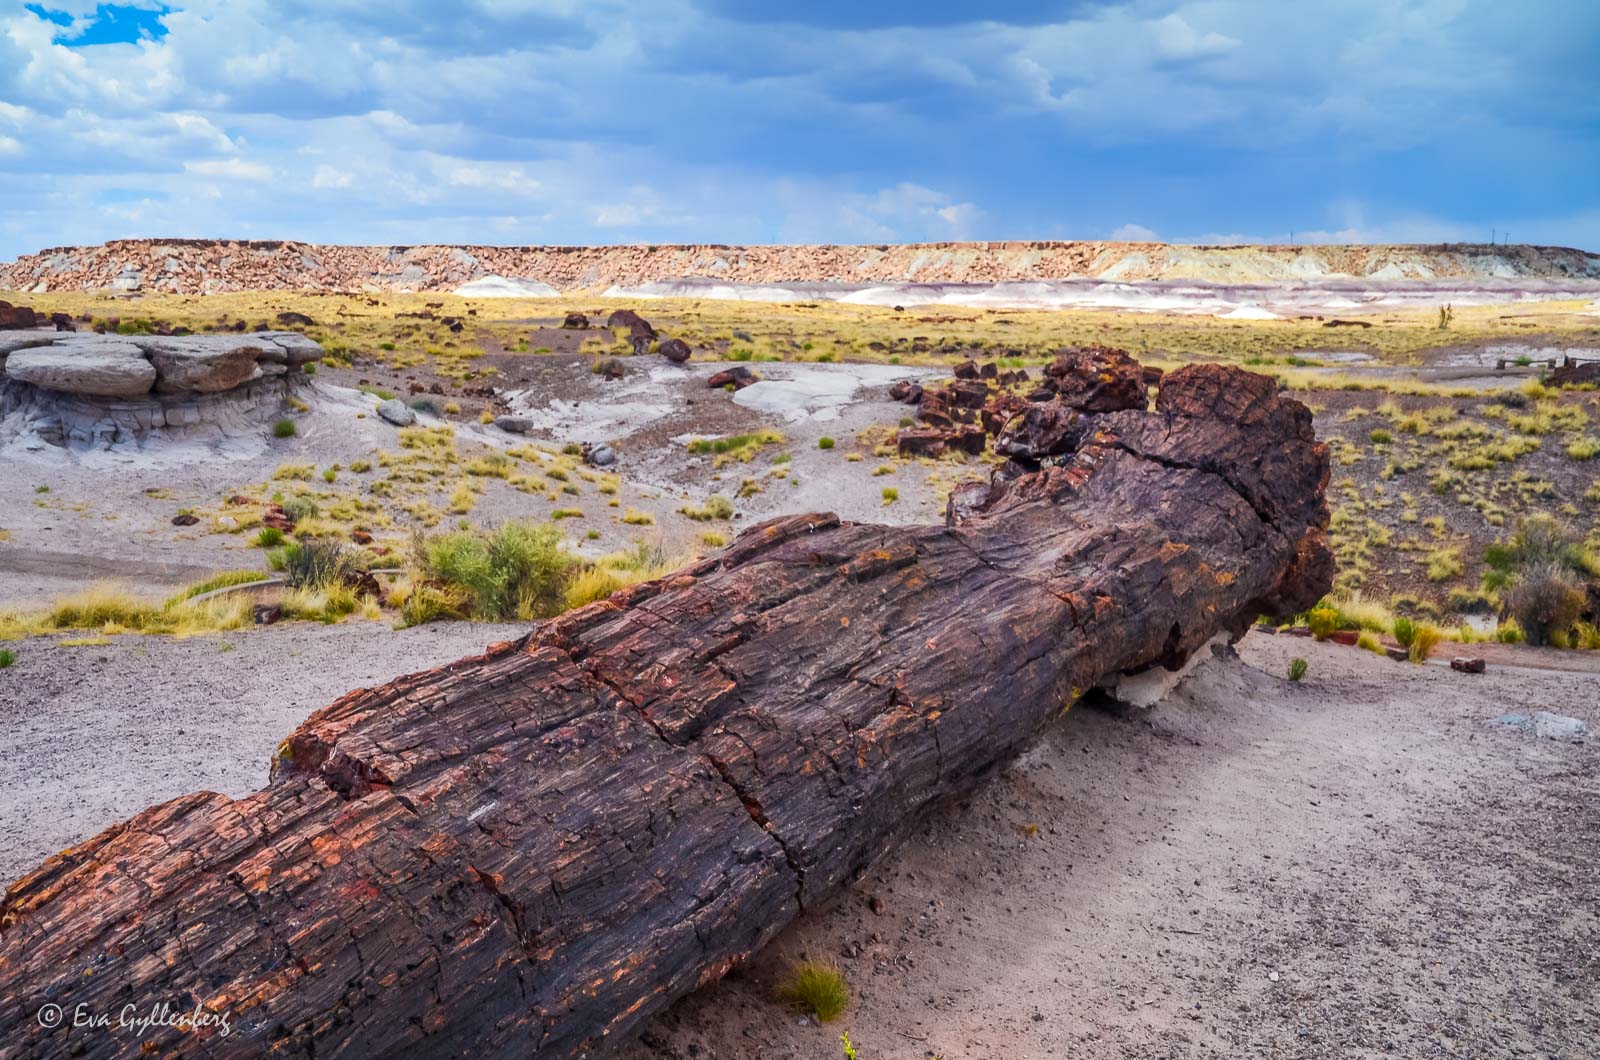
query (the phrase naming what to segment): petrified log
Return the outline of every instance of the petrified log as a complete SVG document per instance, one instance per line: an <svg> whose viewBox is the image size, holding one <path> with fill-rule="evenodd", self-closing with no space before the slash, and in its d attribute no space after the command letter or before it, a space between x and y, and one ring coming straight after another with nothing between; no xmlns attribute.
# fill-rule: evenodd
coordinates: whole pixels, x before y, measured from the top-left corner
<svg viewBox="0 0 1600 1060"><path fill-rule="evenodd" d="M204 792L169 801L52 858L9 890L0 911L0 1040L19 1054L376 1057L569 1057L595 1050L750 954L882 854L935 800L969 786L1022 749L1043 724L1108 675L1180 662L1221 629L1241 634L1259 612L1282 617L1311 605L1331 582L1323 494L1329 466L1304 407L1277 394L1271 379L1207 365L1170 373L1154 405L1084 416L1078 448L1030 474L1011 464L953 526L852 525L826 514L790 516L750 528L720 554L542 625L486 654L346 696L308 719L280 745L268 787L241 800ZM210 1016L203 1027L73 1031L69 1018L161 1003ZM36 1015L47 1002L66 1010L65 1027L43 1029Z"/></svg>

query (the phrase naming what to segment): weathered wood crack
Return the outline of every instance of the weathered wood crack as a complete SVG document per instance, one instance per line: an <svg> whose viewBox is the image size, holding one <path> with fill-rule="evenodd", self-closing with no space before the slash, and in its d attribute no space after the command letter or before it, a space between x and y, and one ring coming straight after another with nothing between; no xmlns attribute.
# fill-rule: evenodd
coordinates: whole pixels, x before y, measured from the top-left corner
<svg viewBox="0 0 1600 1060"><path fill-rule="evenodd" d="M284 741L265 789L239 800L203 792L167 802L52 858L8 890L0 914L0 1038L18 1056L574 1057L595 1052L698 984L720 976L883 854L938 800L978 782L1021 750L1043 724L1108 675L1180 662L1220 630L1240 634L1258 614L1300 611L1324 594L1331 576L1323 495L1329 467L1306 410L1260 376L1206 365L1171 373L1148 409L1142 384L1105 386L1107 373L1139 370L1132 362L1084 366L1093 411L1072 407L1073 376L1058 379L1060 407L1038 419L1025 451L987 484L958 495L947 526L891 527L844 523L829 514L798 515L750 528L717 556L534 628L526 637L448 666L350 694L310 717ZM228 1015L231 1032L152 1027L139 1038L41 1027L34 1015L45 1002L99 1013L162 1002Z"/></svg>

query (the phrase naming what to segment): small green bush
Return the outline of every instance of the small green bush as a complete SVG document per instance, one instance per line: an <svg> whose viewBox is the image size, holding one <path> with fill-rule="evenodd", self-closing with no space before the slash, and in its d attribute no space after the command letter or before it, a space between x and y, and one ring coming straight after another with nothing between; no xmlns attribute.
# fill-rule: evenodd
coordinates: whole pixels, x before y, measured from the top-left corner
<svg viewBox="0 0 1600 1060"><path fill-rule="evenodd" d="M1288 678L1291 682L1298 683L1304 679L1308 669L1308 664L1305 659L1296 657L1288 663L1287 673Z"/></svg>
<svg viewBox="0 0 1600 1060"><path fill-rule="evenodd" d="M285 537L280 529L273 527L263 527L258 532L254 541L255 546L266 549L278 547L284 543Z"/></svg>
<svg viewBox="0 0 1600 1060"><path fill-rule="evenodd" d="M362 569L359 553L339 542L316 540L288 544L282 551L282 571L290 588L322 589L343 583L346 576Z"/></svg>
<svg viewBox="0 0 1600 1060"><path fill-rule="evenodd" d="M1409 650L1415 638L1418 626L1414 620L1408 617L1401 616L1396 618L1394 622L1392 632L1396 641L1400 646Z"/></svg>
<svg viewBox="0 0 1600 1060"><path fill-rule="evenodd" d="M1411 662L1418 664L1425 662L1431 655L1434 649L1442 639L1441 631L1430 625L1418 623L1408 647L1408 656Z"/></svg>
<svg viewBox="0 0 1600 1060"><path fill-rule="evenodd" d="M294 420L287 418L280 418L273 424L273 433L274 437L281 439L294 437L297 433L297 426Z"/></svg>
<svg viewBox="0 0 1600 1060"><path fill-rule="evenodd" d="M816 961L803 961L794 965L788 974L775 990L776 999L788 1005L796 1011L812 1015L822 1024L838 1018L848 1006L850 1000L848 987L840 971L834 966Z"/></svg>
<svg viewBox="0 0 1600 1060"><path fill-rule="evenodd" d="M724 496L718 494L710 497L704 506L696 508L686 506L678 510L683 514L694 521L709 521L715 519L730 519L733 513L732 503Z"/></svg>
<svg viewBox="0 0 1600 1060"><path fill-rule="evenodd" d="M416 587L404 600L400 609L399 629L437 621L468 617L469 600L467 594L459 589L431 584L423 584Z"/></svg>
<svg viewBox="0 0 1600 1060"><path fill-rule="evenodd" d="M285 500L280 506L285 516L292 523L296 524L320 514L320 507L313 498L303 495L297 495Z"/></svg>
<svg viewBox="0 0 1600 1060"><path fill-rule="evenodd" d="M824 436L819 439L818 446L820 450L831 450L835 445L835 441L832 437Z"/></svg>
<svg viewBox="0 0 1600 1060"><path fill-rule="evenodd" d="M0 649L0 669L5 669L11 667L15 661L15 655L10 649Z"/></svg>
<svg viewBox="0 0 1600 1060"><path fill-rule="evenodd" d="M885 505L891 504L898 500L899 494L897 487L886 486L881 489L882 500Z"/></svg>
<svg viewBox="0 0 1600 1060"><path fill-rule="evenodd" d="M1559 563L1543 560L1522 570L1503 595L1506 610L1514 617L1529 643L1540 645L1553 643L1558 635L1565 636L1580 616L1586 602L1586 595L1571 571Z"/></svg>
<svg viewBox="0 0 1600 1060"><path fill-rule="evenodd" d="M1316 607L1309 612L1307 618L1307 624L1316 640L1324 641L1339 628L1340 618L1338 611L1330 607Z"/></svg>
<svg viewBox="0 0 1600 1060"><path fill-rule="evenodd" d="M554 527L511 520L493 531L458 530L425 540L420 547L420 561L427 576L462 593L473 617L492 620L541 618L560 612L575 558L563 549L560 534Z"/></svg>

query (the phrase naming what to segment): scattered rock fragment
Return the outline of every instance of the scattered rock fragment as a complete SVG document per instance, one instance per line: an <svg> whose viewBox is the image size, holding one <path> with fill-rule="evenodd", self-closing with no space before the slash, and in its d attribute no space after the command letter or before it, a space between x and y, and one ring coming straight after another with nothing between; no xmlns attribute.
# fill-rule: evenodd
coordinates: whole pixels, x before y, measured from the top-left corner
<svg viewBox="0 0 1600 1060"><path fill-rule="evenodd" d="M494 417L494 425L504 431L516 434L528 434L533 428L533 421L527 417L507 414Z"/></svg>
<svg viewBox="0 0 1600 1060"><path fill-rule="evenodd" d="M740 365L718 371L707 379L707 388L720 388L731 385L738 390L759 381L759 376L747 367Z"/></svg>
<svg viewBox="0 0 1600 1060"><path fill-rule="evenodd" d="M171 524L175 526L184 527L195 525L200 522L199 518L192 514L184 513L174 516L171 520Z"/></svg>
<svg viewBox="0 0 1600 1060"><path fill-rule="evenodd" d="M569 330L587 330L590 325L588 317L583 312L568 312L565 317L560 327Z"/></svg>
<svg viewBox="0 0 1600 1060"><path fill-rule="evenodd" d="M629 333L628 340L635 355L642 355L648 352L650 344L658 338L657 330L636 312L630 309L620 309L615 311L608 317L607 326L611 328L626 328Z"/></svg>
<svg viewBox="0 0 1600 1060"><path fill-rule="evenodd" d="M382 402L377 409L377 415L387 422L398 427L405 427L413 425L416 421L416 413L398 398L392 398Z"/></svg>
<svg viewBox="0 0 1600 1060"><path fill-rule="evenodd" d="M1519 713L1510 713L1494 718L1496 723L1528 731L1539 738L1562 740L1582 740L1587 732L1587 726L1581 719L1540 711L1530 716Z"/></svg>
<svg viewBox="0 0 1600 1060"><path fill-rule="evenodd" d="M315 321L309 315L296 311L285 311L277 314L275 318L277 324L287 327L309 327L315 325Z"/></svg>
<svg viewBox="0 0 1600 1060"><path fill-rule="evenodd" d="M592 466L601 467L611 466L617 462L618 457L614 449L610 445L603 443L584 444L582 455L584 462Z"/></svg>
<svg viewBox="0 0 1600 1060"><path fill-rule="evenodd" d="M25 329L34 328L44 322L32 308L25 306L15 306L5 301L0 301L0 330Z"/></svg>
<svg viewBox="0 0 1600 1060"><path fill-rule="evenodd" d="M673 338L660 343L657 351L670 362L680 364L689 360L691 355L691 349L685 341L679 338Z"/></svg>
<svg viewBox="0 0 1600 1060"><path fill-rule="evenodd" d="M1454 657L1450 663L1452 670L1468 674L1483 674L1486 670L1486 661L1480 657Z"/></svg>

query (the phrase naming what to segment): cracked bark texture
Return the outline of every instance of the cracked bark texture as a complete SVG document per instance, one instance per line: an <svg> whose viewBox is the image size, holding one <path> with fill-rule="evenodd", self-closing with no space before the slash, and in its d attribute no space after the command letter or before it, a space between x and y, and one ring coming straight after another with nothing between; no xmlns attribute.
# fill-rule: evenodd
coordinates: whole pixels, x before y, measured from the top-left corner
<svg viewBox="0 0 1600 1060"><path fill-rule="evenodd" d="M282 743L267 788L240 800L202 792L159 805L49 860L10 889L0 910L0 1039L14 1056L571 1057L596 1052L696 985L718 977L881 855L936 799L969 786L1022 749L1042 725L1109 674L1180 662L1221 629L1240 634L1259 613L1289 614L1319 599L1332 577L1323 496L1329 465L1304 406L1279 396L1271 380L1234 369L1199 365L1168 374L1154 404L1101 412L1058 410L1050 420L1072 437L1045 462L1015 462L939 527L844 524L828 513L791 516L750 528L717 556L534 628L526 637L442 668L350 694L313 715ZM102 1013L163 1000L228 1013L232 1034L152 1028L143 1036L41 1029L34 1015L45 1001Z"/></svg>

